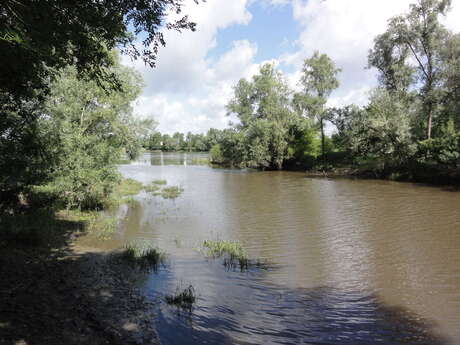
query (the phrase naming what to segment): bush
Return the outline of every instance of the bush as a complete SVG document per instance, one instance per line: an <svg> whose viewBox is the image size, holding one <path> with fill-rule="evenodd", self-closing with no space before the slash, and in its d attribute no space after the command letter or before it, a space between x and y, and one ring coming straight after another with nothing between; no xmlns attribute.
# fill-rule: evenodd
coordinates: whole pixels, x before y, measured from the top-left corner
<svg viewBox="0 0 460 345"><path fill-rule="evenodd" d="M222 153L220 144L216 144L212 146L210 152L210 159L211 163L221 164L224 163L224 158Z"/></svg>

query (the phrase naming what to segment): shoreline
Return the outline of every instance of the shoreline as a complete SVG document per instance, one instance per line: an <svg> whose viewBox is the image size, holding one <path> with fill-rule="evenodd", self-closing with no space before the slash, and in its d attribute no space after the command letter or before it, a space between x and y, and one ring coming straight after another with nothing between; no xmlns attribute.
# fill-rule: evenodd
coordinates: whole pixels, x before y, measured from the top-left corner
<svg viewBox="0 0 460 345"><path fill-rule="evenodd" d="M0 344L43 345L65 344L74 345L126 345L131 344L156 345L160 344L155 328L153 308L135 285L146 276L138 270L118 259L115 252L106 252L93 248L82 247L75 243L75 233L67 233L65 238L54 238L52 243L37 247L14 246L0 243L0 301Z"/></svg>

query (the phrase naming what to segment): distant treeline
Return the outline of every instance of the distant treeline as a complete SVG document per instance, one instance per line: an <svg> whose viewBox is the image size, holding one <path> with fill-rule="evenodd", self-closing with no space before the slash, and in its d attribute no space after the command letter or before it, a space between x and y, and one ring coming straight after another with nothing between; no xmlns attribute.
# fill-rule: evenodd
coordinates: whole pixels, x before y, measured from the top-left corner
<svg viewBox="0 0 460 345"><path fill-rule="evenodd" d="M433 0L429 1L419 1L411 5L408 13L389 19L387 31L376 37L368 56L368 67L376 68L379 84L370 94L369 103L362 107L351 104L340 108L327 107L328 96L339 86L338 76L341 71L328 56L317 52L305 60L298 83L300 90L296 92L290 89L282 73L270 64L263 65L258 74L248 80L242 78L234 88L234 95L227 106L228 113L236 116L240 120L229 129L219 132L217 143L210 148L212 162L241 167L251 167L265 169L300 168L333 171L340 167L378 177L412 180L451 182L460 180L460 34L449 32L439 20L450 10L450 0ZM328 121L337 129L331 137L325 136L325 126Z"/></svg>
<svg viewBox="0 0 460 345"><path fill-rule="evenodd" d="M190 132L186 134L177 132L172 135L166 134L161 134L160 132L156 131L143 139L143 147L148 150L174 151L205 152L209 151L211 148L219 142L222 135L222 131L217 129L212 128L205 134L194 134Z"/></svg>

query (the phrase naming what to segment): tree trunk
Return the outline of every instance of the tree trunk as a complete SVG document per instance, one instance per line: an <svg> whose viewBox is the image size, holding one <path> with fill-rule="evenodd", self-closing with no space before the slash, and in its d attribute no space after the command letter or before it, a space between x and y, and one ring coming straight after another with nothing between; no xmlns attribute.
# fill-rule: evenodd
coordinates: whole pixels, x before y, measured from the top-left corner
<svg viewBox="0 0 460 345"><path fill-rule="evenodd" d="M433 112L432 111L432 106L430 105L429 113L428 116L427 133L427 139L431 139L432 123Z"/></svg>
<svg viewBox="0 0 460 345"><path fill-rule="evenodd" d="M323 164L325 161L325 143L324 128L324 124L322 116L320 119L321 141L321 148L322 158Z"/></svg>

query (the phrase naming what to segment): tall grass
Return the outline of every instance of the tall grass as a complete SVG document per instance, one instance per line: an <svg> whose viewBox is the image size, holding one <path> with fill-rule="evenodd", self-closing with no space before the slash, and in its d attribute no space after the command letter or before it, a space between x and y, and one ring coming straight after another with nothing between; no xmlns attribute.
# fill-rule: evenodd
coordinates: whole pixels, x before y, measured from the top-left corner
<svg viewBox="0 0 460 345"><path fill-rule="evenodd" d="M122 253L122 258L128 262L133 264L142 268L152 268L155 272L160 265L164 264L166 258L166 254L158 248L153 246L150 241L141 241L139 242L133 242L126 245Z"/></svg>
<svg viewBox="0 0 460 345"><path fill-rule="evenodd" d="M238 242L234 242L221 240L214 241L210 240L205 240L203 243L203 248L205 249L207 256L214 258L224 258L224 266L231 268L238 266L242 270L247 269L249 265L249 260L247 255L245 251L242 247Z"/></svg>

